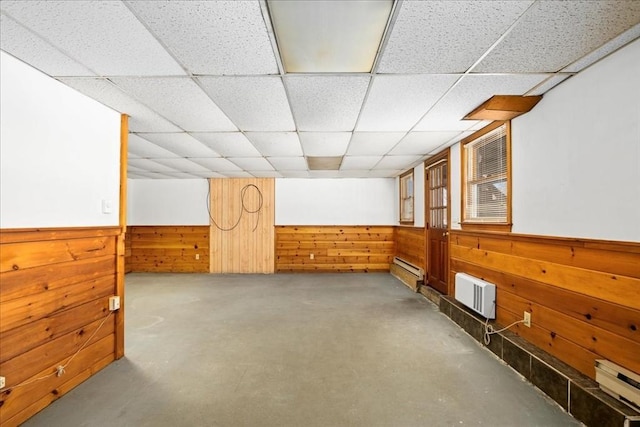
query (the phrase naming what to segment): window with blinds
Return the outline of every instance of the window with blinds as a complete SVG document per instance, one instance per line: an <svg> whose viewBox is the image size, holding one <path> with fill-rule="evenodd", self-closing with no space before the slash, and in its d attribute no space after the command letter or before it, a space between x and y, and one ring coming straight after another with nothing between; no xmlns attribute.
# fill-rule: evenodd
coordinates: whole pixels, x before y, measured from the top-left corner
<svg viewBox="0 0 640 427"><path fill-rule="evenodd" d="M467 143L463 147L464 163L465 167L464 196L464 221L476 223L509 223L509 206L510 200L508 180L509 153L508 140L508 125L505 123L500 126Z"/></svg>

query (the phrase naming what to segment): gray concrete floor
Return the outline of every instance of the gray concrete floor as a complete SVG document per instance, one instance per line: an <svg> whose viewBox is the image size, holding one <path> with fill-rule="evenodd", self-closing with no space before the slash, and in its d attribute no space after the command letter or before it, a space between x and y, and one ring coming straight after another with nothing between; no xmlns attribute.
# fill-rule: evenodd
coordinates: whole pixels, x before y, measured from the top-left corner
<svg viewBox="0 0 640 427"><path fill-rule="evenodd" d="M442 314L435 305L410 290L388 274L292 274L268 275L131 274L126 276L126 357L112 364L28 421L25 426L455 426L474 425L497 426L570 426L581 424L479 345Z"/></svg>

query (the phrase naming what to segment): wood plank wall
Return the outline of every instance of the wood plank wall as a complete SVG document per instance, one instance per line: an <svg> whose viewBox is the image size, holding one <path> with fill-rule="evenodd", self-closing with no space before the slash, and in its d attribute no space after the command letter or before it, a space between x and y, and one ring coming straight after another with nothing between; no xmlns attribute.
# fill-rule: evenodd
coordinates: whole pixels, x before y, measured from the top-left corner
<svg viewBox="0 0 640 427"><path fill-rule="evenodd" d="M212 224L210 229L211 239L211 273L274 273L274 265L275 182L274 178L229 179L210 179L210 198L211 215L220 228ZM259 213L251 213L259 209Z"/></svg>
<svg viewBox="0 0 640 427"><path fill-rule="evenodd" d="M451 268L450 283L454 283L455 272L464 272L497 284L497 322L503 326L522 319L524 310L532 313L532 325L529 329L520 324L511 329L527 340L592 378L595 378L594 359L606 358L639 374L640 372L640 244L516 235L507 233L487 233L451 230Z"/></svg>
<svg viewBox="0 0 640 427"><path fill-rule="evenodd" d="M125 240L124 244L125 246L124 262L125 266L125 273L128 273L132 271L131 260L132 249L131 246L132 241L131 238L131 227L126 227Z"/></svg>
<svg viewBox="0 0 640 427"><path fill-rule="evenodd" d="M128 228L127 237L130 241L131 254L126 267L126 271L139 272L209 272L209 226L132 226Z"/></svg>
<svg viewBox="0 0 640 427"><path fill-rule="evenodd" d="M396 227L395 242L396 247L395 251L395 255L405 260L422 268L426 273L427 269L425 254L425 227L408 227L401 226Z"/></svg>
<svg viewBox="0 0 640 427"><path fill-rule="evenodd" d="M120 228L103 228L26 230L0 230L0 375L6 377L6 388L0 392L0 419L3 427L18 425L113 361L116 356L115 317L108 311L108 298L116 293L116 241ZM65 368L65 373L59 377L54 374L57 366L66 364L81 347L82 349ZM90 341L82 347L90 336Z"/></svg>
<svg viewBox="0 0 640 427"><path fill-rule="evenodd" d="M276 226L276 271L281 272L362 272L389 271L389 266L392 261L395 250L394 226Z"/></svg>

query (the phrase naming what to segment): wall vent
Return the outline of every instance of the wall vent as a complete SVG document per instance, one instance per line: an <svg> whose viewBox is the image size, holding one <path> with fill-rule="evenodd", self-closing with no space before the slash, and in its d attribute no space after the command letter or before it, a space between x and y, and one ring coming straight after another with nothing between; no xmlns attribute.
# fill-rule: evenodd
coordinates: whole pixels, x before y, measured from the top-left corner
<svg viewBox="0 0 640 427"><path fill-rule="evenodd" d="M495 298L496 290L495 285L465 273L456 273L455 278L455 299L472 309L486 318L491 319L495 319Z"/></svg>

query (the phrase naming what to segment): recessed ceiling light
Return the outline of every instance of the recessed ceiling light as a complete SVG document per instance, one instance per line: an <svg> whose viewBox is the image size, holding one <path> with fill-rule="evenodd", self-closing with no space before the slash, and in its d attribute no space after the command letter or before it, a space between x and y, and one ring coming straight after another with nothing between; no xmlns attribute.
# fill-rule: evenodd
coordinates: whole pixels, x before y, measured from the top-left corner
<svg viewBox="0 0 640 427"><path fill-rule="evenodd" d="M339 170L344 156L337 156L335 157L306 157L309 170Z"/></svg>
<svg viewBox="0 0 640 427"><path fill-rule="evenodd" d="M324 0L302 1L267 0L268 7L283 65L286 73L358 73L367 73L371 71L393 8L393 0Z"/></svg>

